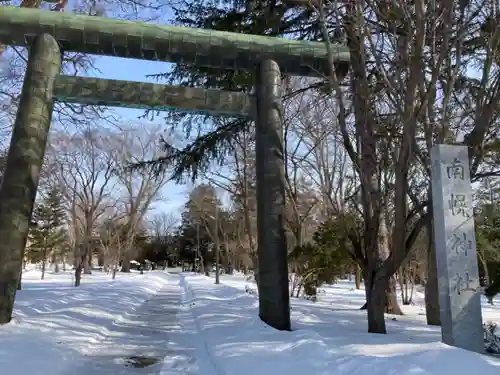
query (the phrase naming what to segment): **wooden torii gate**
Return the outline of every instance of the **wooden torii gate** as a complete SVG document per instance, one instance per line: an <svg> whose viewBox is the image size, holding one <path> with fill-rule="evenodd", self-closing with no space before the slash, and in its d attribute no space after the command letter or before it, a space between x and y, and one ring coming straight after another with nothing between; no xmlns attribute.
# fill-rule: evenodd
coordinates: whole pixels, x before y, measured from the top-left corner
<svg viewBox="0 0 500 375"><path fill-rule="evenodd" d="M42 164L55 100L80 103L166 110L195 111L214 115L252 118L256 124L258 244L259 272L259 314L262 320L277 329L290 330L290 320L286 242L284 221L285 204L281 86L281 74L320 77L332 70L326 44L322 43L144 23L24 8L0 7L0 44L30 47L29 59L0 194L0 293L0 324L8 322L11 318L17 283ZM60 75L61 57L63 52L79 52L101 55L189 64L197 66L256 72L256 93L254 97L243 93L214 90ZM331 44L334 62L348 64L350 56L347 47ZM261 204L263 195L271 199L272 204Z"/></svg>

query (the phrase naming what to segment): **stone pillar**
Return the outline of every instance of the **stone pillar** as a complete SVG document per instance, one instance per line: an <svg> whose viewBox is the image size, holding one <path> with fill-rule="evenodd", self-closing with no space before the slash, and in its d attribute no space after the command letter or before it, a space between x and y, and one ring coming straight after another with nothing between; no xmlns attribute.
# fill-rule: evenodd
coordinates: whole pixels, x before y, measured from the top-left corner
<svg viewBox="0 0 500 375"><path fill-rule="evenodd" d="M36 193L52 116L53 102L53 89L55 78L59 74L61 66L61 55L59 46L55 39L47 34L42 34L35 39L31 47L20 101L14 126L4 174L0 188L0 325L9 322L11 318L20 270Z"/></svg>
<svg viewBox="0 0 500 375"><path fill-rule="evenodd" d="M256 167L257 189L257 219L259 272L258 276L259 294L259 315L264 322L279 330L290 330L290 310L288 278L287 247L285 232L285 188L284 165L283 124L283 113L281 93L281 77L279 67L275 61L266 60L261 62L257 72L256 91Z"/></svg>
<svg viewBox="0 0 500 375"><path fill-rule="evenodd" d="M440 315L443 343L481 353L485 351L483 333L481 304L474 224L472 191L470 179L468 151L467 146L443 145L435 145L431 151L431 157L433 217L434 234L439 294Z"/></svg>

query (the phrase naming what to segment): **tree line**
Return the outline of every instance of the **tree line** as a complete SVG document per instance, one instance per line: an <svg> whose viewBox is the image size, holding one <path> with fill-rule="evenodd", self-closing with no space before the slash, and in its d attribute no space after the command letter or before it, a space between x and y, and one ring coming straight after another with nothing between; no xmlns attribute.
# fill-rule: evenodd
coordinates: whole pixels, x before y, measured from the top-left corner
<svg viewBox="0 0 500 375"><path fill-rule="evenodd" d="M291 236L290 250L308 243L306 229L312 217L320 222L339 221L350 255L359 267L366 290L369 332L386 333L384 312L400 313L395 296L397 276L403 266L407 268L419 250L429 261L420 268L426 288L426 315L429 324L440 324L434 242L432 238L432 199L430 179L430 149L436 143L456 143L468 146L472 181L477 185L489 185L494 192L498 183L498 101L500 94L497 57L499 44L498 9L492 3L480 0L432 2L427 0L397 2L356 0L352 1L226 1L219 3L185 0L173 4L173 23L184 26L321 41L326 44L333 62L336 42L348 46L351 57L349 67L332 63L332 71L317 81L283 77L282 86L284 104L285 182L290 213L287 222ZM252 168L242 160L252 159L252 124L241 120L232 121L210 118L213 127L207 131L203 125L207 119L191 114L172 114L172 118L184 125L186 131L204 129L205 133L181 148L164 141L167 157L158 162L158 171L162 166L173 168L177 177L210 174L219 184L228 185L227 177L207 167L211 162L234 165L232 176ZM170 81L207 87L252 92L254 82L251 74L180 65L158 77ZM480 250L483 273L493 276L496 271L486 266L497 248L493 239L491 250ZM477 194L475 205L479 218L488 215L484 200ZM238 193L247 192L253 181L247 175L242 186L233 187ZM243 193L247 212L252 203L252 195ZM247 220L247 231L252 221Z"/></svg>
<svg viewBox="0 0 500 375"><path fill-rule="evenodd" d="M158 129L152 127L146 128L141 124L123 126L119 129L94 127L88 127L71 131L57 131L52 134L34 210L26 250L26 261L40 262L43 276L48 261L57 268L69 264L75 268L75 285L79 286L82 273L90 273L94 254L98 251L102 259L115 275L119 267L122 272L130 271L130 262L136 256L139 239L146 236L148 230L151 210L156 202L162 199L162 188L168 180L166 174L158 176L143 170L133 170L126 167L135 161L154 156L157 152L156 142Z"/></svg>

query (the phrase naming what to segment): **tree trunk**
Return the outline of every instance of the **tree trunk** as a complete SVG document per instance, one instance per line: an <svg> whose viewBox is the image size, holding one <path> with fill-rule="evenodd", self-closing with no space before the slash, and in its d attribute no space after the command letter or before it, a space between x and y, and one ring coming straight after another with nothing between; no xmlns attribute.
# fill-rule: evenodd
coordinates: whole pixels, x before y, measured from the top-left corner
<svg viewBox="0 0 500 375"><path fill-rule="evenodd" d="M19 272L19 276L17 284L17 291L22 290L22 269L20 269Z"/></svg>
<svg viewBox="0 0 500 375"><path fill-rule="evenodd" d="M88 248L85 248L84 253L84 255L81 262L83 265L83 273L89 275L91 274L90 263L89 259L90 255L88 251Z"/></svg>
<svg viewBox="0 0 500 375"><path fill-rule="evenodd" d="M88 256L87 254L88 267L85 273L88 274L92 274L92 258L93 254L92 249L89 248L88 253L87 251Z"/></svg>
<svg viewBox="0 0 500 375"><path fill-rule="evenodd" d="M483 260L482 263L483 263L484 271L484 285L489 285L490 281L489 270L488 271L488 266L487 262Z"/></svg>
<svg viewBox="0 0 500 375"><path fill-rule="evenodd" d="M45 274L46 263L45 254L44 257L42 260L41 276L41 280L44 280Z"/></svg>
<svg viewBox="0 0 500 375"><path fill-rule="evenodd" d="M437 271L437 267L435 249L433 231L433 222L431 218L427 227L428 242L427 247L427 279L425 287L425 303L427 324L437 326L441 325L440 318L440 312L439 295ZM428 207L432 207L432 202L429 202Z"/></svg>
<svg viewBox="0 0 500 375"><path fill-rule="evenodd" d="M366 269L365 284L366 288L371 287L366 292L367 300L366 304L362 308L367 308L368 312L368 320L369 332L374 333L386 333L384 312L395 315L403 315L402 311L398 303L396 289L397 283L393 275L388 278L377 276L374 270ZM374 269L380 263L386 260L389 255L389 235L385 219L381 213L381 218L379 226L377 245L377 250L372 250L376 258L372 261ZM379 294L383 294L383 301L380 303L379 299L382 298ZM367 281L367 275L373 282ZM375 298L375 301L371 301L370 298ZM375 309L370 312L370 308Z"/></svg>
<svg viewBox="0 0 500 375"><path fill-rule="evenodd" d="M384 312L395 315L404 315L397 301L396 285L391 286L392 281L388 281L388 288L385 293L385 299ZM366 310L368 306L368 302L366 302L360 309L362 310ZM393 277L389 279L394 281L395 284L395 280ZM368 292L367 295L367 301L368 301ZM365 287L366 289L366 282Z"/></svg>
<svg viewBox="0 0 500 375"><path fill-rule="evenodd" d="M210 275L210 269L211 271L210 263L207 259L209 258L207 257L205 258L203 258L203 264L204 272L205 276L209 277Z"/></svg>
<svg viewBox="0 0 500 375"><path fill-rule="evenodd" d="M375 257L372 261L372 267L366 272L371 278L371 284L365 281L365 285L372 288L366 292L367 298L368 320L369 332L374 333L386 333L384 313L403 315L397 300L396 287L397 283L393 275L388 278L379 276L375 273L378 266L389 257L390 252L389 247L389 235L384 215L380 212L379 228L377 242L377 248L372 251ZM383 297L381 304L379 300L381 298L380 293ZM375 301L370 301L370 298L375 298ZM370 312L370 308L375 309Z"/></svg>
<svg viewBox="0 0 500 375"><path fill-rule="evenodd" d="M365 277L365 280L373 279L372 283L364 281L367 293L368 333L386 333L385 318L385 306L387 301L386 294L389 285L387 280L381 279L377 279L373 277Z"/></svg>
<svg viewBox="0 0 500 375"><path fill-rule="evenodd" d="M218 245L215 250L216 252L216 269L215 274L216 272L215 279L215 284L220 284L220 271L219 267L220 249Z"/></svg>
<svg viewBox="0 0 500 375"><path fill-rule="evenodd" d="M484 281L482 285L485 286L489 284L490 283L490 279L489 274L488 265L484 255L479 250L477 253L479 261L483 270L483 274L484 278L483 279Z"/></svg>
<svg viewBox="0 0 500 375"><path fill-rule="evenodd" d="M361 278L362 274L361 267L357 264L356 263L355 278L355 286L358 291L361 287Z"/></svg>
<svg viewBox="0 0 500 375"><path fill-rule="evenodd" d="M254 252L251 256L252 263L253 265L254 279L258 288L259 285L259 264L258 257ZM248 273L248 269L246 265L244 269L244 274L247 275Z"/></svg>
<svg viewBox="0 0 500 375"><path fill-rule="evenodd" d="M17 290L22 290L22 279L23 269L25 269L24 252L24 250L23 249L22 256L23 259L21 268L19 269L19 273L17 285Z"/></svg>
<svg viewBox="0 0 500 375"><path fill-rule="evenodd" d="M224 255L222 258L223 267L224 271L226 274L230 274L231 273L231 269L230 264L231 264L230 259L230 255L226 239L224 239Z"/></svg>
<svg viewBox="0 0 500 375"><path fill-rule="evenodd" d="M77 266L75 270L75 287L79 287L81 283L82 268L81 261Z"/></svg>
<svg viewBox="0 0 500 375"><path fill-rule="evenodd" d="M50 263L54 265L54 272L57 273L59 272L59 267L58 258L56 254L56 251L52 250Z"/></svg>
<svg viewBox="0 0 500 375"><path fill-rule="evenodd" d="M393 275L389 280L388 287L385 294L385 312L389 314L396 315L404 315L398 303L397 297L397 293L396 288L397 284L396 280Z"/></svg>
<svg viewBox="0 0 500 375"><path fill-rule="evenodd" d="M0 189L0 258L0 325L10 322L12 315L19 277L19 271L22 267L22 256L26 243L43 160L51 121L53 104L53 89L55 78L59 74L61 65L61 55L58 43L53 37L47 34L41 34L36 37L30 49L27 67L21 95L4 172Z"/></svg>
<svg viewBox="0 0 500 375"><path fill-rule="evenodd" d="M130 272L130 262L129 251L125 248L123 252L121 271L121 272L128 273Z"/></svg>

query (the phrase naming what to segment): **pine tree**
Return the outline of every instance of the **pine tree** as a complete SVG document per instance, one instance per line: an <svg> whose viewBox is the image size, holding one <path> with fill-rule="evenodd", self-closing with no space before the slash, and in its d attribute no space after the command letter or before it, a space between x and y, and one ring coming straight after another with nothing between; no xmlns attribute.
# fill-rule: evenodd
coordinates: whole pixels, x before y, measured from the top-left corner
<svg viewBox="0 0 500 375"><path fill-rule="evenodd" d="M63 198L61 192L57 189L53 187L44 198L35 208L33 212L33 219L34 225L30 231L30 238L29 255L32 260L41 261L42 265L42 274L41 278L44 279L47 259L50 254L54 253L56 260L58 253L65 248L66 236L66 232L64 228L65 214L65 210L63 204Z"/></svg>
<svg viewBox="0 0 500 375"><path fill-rule="evenodd" d="M224 0L220 1L206 0L179 0L172 7L172 24L181 26L239 33L318 41L324 40L317 18L316 13L307 1L295 0L291 1L265 0ZM236 118L232 119L194 113L181 113L173 111L167 114L169 121L177 127L182 126L188 135L200 134L181 148L165 139L161 140L164 153L163 157L153 162L145 164L161 171L166 167L173 167L174 178L180 180L189 174L194 178L214 160L223 160L233 138L237 135L252 128L252 122L247 119ZM153 75L157 79L164 80L172 84L245 92L250 93L254 88L255 74L245 71L195 66L184 64L176 64L169 72ZM331 42L340 42L342 37L339 26L332 15L327 26ZM349 64L335 62L335 70L341 76L345 76ZM322 89L323 83L311 83L311 88ZM207 121L213 127L206 133ZM289 92L284 98L292 97L293 93Z"/></svg>

